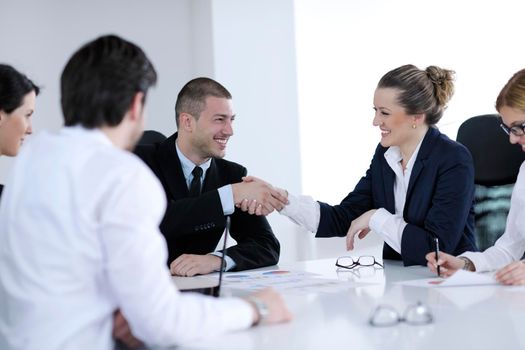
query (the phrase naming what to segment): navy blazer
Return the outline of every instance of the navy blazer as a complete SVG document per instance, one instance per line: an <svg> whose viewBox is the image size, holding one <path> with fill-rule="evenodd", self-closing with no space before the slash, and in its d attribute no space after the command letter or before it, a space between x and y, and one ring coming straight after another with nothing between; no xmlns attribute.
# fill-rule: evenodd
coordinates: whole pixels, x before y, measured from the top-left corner
<svg viewBox="0 0 525 350"><path fill-rule="evenodd" d="M403 260L404 265L426 265L425 255L435 249L433 235L438 236L441 250L452 255L457 255L467 251L477 251L474 235L474 170L472 157L465 147L440 133L438 129L431 127L425 135L413 167L409 182L403 216L407 224L403 232L401 244L401 256L385 243L383 250L383 258L390 259ZM320 202L321 213L319 226L316 237L345 236L352 221L370 209L384 208L394 215L395 211L394 188L395 174L386 161L384 154L388 148L378 145L369 169L354 189L339 205L333 206Z"/></svg>
<svg viewBox="0 0 525 350"><path fill-rule="evenodd" d="M177 132L162 142L151 145L138 145L134 152L149 166L160 180L165 191L168 204L160 229L166 240L169 254L168 264L182 254L206 254L214 251L224 231L226 220L223 209L217 189L225 185L241 182L243 176L247 175L246 168L238 164L222 159L212 158L211 164L206 173L202 194L197 197L189 197L188 189L179 158L177 154L175 145ZM280 245L265 217L251 215L236 208L231 217L231 224L230 233L232 238L236 240L237 244L228 248L226 254L234 260L236 264L235 270L242 270L251 269L277 264L280 253Z"/></svg>

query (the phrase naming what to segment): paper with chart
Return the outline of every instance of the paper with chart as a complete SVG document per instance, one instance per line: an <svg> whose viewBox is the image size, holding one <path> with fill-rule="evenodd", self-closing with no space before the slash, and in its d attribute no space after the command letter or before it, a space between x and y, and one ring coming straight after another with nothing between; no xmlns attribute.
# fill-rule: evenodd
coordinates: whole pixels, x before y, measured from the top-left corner
<svg viewBox="0 0 525 350"><path fill-rule="evenodd" d="M498 285L499 283L495 280L493 272L487 273L477 273L464 270L459 270L451 276L447 278L431 278L414 280L402 281L397 283L402 285L431 288L436 287L470 286L489 285Z"/></svg>
<svg viewBox="0 0 525 350"><path fill-rule="evenodd" d="M222 285L229 288L246 290L251 291L259 290L264 288L271 287L281 292L293 292L297 293L314 292L336 292L356 285L355 283L333 279L324 278L320 275L304 271L276 270L271 270L267 271L228 273L223 275Z"/></svg>

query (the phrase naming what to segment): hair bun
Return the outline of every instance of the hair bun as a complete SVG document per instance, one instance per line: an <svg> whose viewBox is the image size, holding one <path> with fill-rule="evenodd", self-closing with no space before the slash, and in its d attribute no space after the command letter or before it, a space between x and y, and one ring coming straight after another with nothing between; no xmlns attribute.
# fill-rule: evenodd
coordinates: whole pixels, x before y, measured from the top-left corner
<svg viewBox="0 0 525 350"><path fill-rule="evenodd" d="M425 71L428 77L434 86L434 90L435 96L439 106L443 109L451 98L454 92L454 76L455 72L451 70L444 69L436 66L428 66Z"/></svg>

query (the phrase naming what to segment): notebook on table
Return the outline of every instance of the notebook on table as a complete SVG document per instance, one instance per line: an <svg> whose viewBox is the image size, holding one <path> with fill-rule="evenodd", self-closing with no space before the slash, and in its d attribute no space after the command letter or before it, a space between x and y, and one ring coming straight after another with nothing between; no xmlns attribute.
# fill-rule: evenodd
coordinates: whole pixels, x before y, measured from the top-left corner
<svg viewBox="0 0 525 350"><path fill-rule="evenodd" d="M227 216L226 221L226 225L224 233L224 240L222 250L223 253L221 257L221 268L218 275L218 279L219 280L215 281L207 277L198 276L194 277L174 277L174 281L178 289L182 292L195 292L216 297L219 297L222 281L223 270L226 265L225 256L226 246L230 228L230 218L231 217Z"/></svg>

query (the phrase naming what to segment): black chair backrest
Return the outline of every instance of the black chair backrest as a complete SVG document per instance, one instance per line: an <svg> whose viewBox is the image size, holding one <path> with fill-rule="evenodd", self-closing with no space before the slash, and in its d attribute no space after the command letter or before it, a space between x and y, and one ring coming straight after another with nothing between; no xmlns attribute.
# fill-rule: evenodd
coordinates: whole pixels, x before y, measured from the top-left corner
<svg viewBox="0 0 525 350"><path fill-rule="evenodd" d="M468 148L473 157L475 170L475 183L486 186L491 186L515 183L520 166L525 159L525 154L519 145L510 144L509 137L500 127L500 120L498 115L492 114L473 117L463 122L458 131L457 140Z"/></svg>
<svg viewBox="0 0 525 350"><path fill-rule="evenodd" d="M468 148L473 157L475 170L475 203L474 207L476 228L475 233L476 242L479 249L483 251L494 244L497 239L503 234L506 226L506 220L510 207L510 201L511 195L521 163L525 160L525 155L520 146L510 144L509 137L500 127L500 119L498 115L492 114L473 117L467 120L461 125L458 131L457 140Z"/></svg>
<svg viewBox="0 0 525 350"><path fill-rule="evenodd" d="M157 131L153 130L145 130L141 138L138 142L137 145L145 145L158 143L162 142L167 139L166 138L163 134Z"/></svg>

